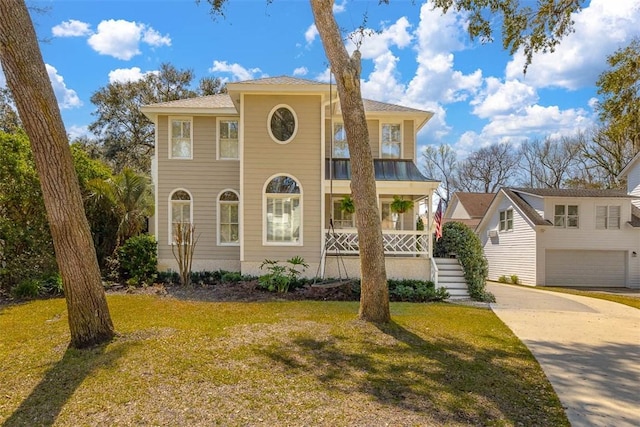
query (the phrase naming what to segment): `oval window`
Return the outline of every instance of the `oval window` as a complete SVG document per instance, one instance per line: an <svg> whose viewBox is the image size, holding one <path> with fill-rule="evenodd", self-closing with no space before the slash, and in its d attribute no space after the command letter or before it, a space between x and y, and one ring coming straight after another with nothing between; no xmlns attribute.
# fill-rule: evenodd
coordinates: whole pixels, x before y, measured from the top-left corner
<svg viewBox="0 0 640 427"><path fill-rule="evenodd" d="M279 143L286 143L292 140L296 132L296 117L294 113L290 108L283 106L278 106L270 113L269 126L270 134L275 141Z"/></svg>

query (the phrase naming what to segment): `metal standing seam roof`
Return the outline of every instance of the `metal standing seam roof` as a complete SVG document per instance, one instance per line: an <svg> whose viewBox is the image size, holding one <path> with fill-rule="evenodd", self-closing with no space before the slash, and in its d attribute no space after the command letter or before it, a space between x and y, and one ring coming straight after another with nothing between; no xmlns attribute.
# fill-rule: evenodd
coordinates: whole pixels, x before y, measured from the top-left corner
<svg viewBox="0 0 640 427"><path fill-rule="evenodd" d="M425 177L411 160L389 159L374 159L375 180L380 181L407 181L430 182L439 182L436 180ZM325 166L325 173L326 179L343 180L351 180L351 165L349 159L326 159ZM330 162L333 162L333 176L330 178Z"/></svg>

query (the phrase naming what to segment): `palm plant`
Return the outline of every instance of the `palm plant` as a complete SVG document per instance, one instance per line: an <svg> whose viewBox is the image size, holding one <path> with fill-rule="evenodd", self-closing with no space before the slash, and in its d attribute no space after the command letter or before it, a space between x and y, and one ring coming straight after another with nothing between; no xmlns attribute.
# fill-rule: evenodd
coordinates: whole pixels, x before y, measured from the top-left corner
<svg viewBox="0 0 640 427"><path fill-rule="evenodd" d="M140 174L129 168L124 168L121 173L107 180L97 179L89 181L87 185L91 192L90 196L98 200L105 200L109 202L118 221L117 238L119 246L129 238L138 234L144 229L147 218L154 214L154 203L150 180L147 176Z"/></svg>

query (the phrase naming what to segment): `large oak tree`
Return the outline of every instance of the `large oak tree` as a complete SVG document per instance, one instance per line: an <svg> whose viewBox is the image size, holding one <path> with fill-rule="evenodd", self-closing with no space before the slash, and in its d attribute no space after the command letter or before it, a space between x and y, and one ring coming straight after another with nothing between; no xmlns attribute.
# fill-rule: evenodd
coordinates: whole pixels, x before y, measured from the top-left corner
<svg viewBox="0 0 640 427"><path fill-rule="evenodd" d="M73 164L67 136L53 90L47 74L33 25L24 0L1 0L0 5L0 58L8 86L12 93L21 119L30 141L41 185L58 264L63 281L71 336L70 347L81 348L108 341L115 335L107 304L91 234L84 210L78 181Z"/></svg>

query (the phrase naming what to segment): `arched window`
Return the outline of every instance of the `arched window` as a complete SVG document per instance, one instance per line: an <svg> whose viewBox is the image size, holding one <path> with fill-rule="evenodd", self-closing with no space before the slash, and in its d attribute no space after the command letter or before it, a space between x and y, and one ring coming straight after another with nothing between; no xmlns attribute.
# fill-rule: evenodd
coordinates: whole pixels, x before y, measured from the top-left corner
<svg viewBox="0 0 640 427"><path fill-rule="evenodd" d="M239 245L239 211L238 213L239 199L238 195L235 191L229 190L221 192L218 198L218 243L221 245Z"/></svg>
<svg viewBox="0 0 640 427"><path fill-rule="evenodd" d="M179 189L173 192L170 197L170 219L169 217L171 231L170 238L170 244L175 243L177 230L181 226L190 225L192 222L192 199L190 195L187 191Z"/></svg>
<svg viewBox="0 0 640 427"><path fill-rule="evenodd" d="M302 244L302 205L301 188L296 179L285 175L278 175L269 180L266 184L264 192L265 218L265 243L272 243L293 244L298 245Z"/></svg>

